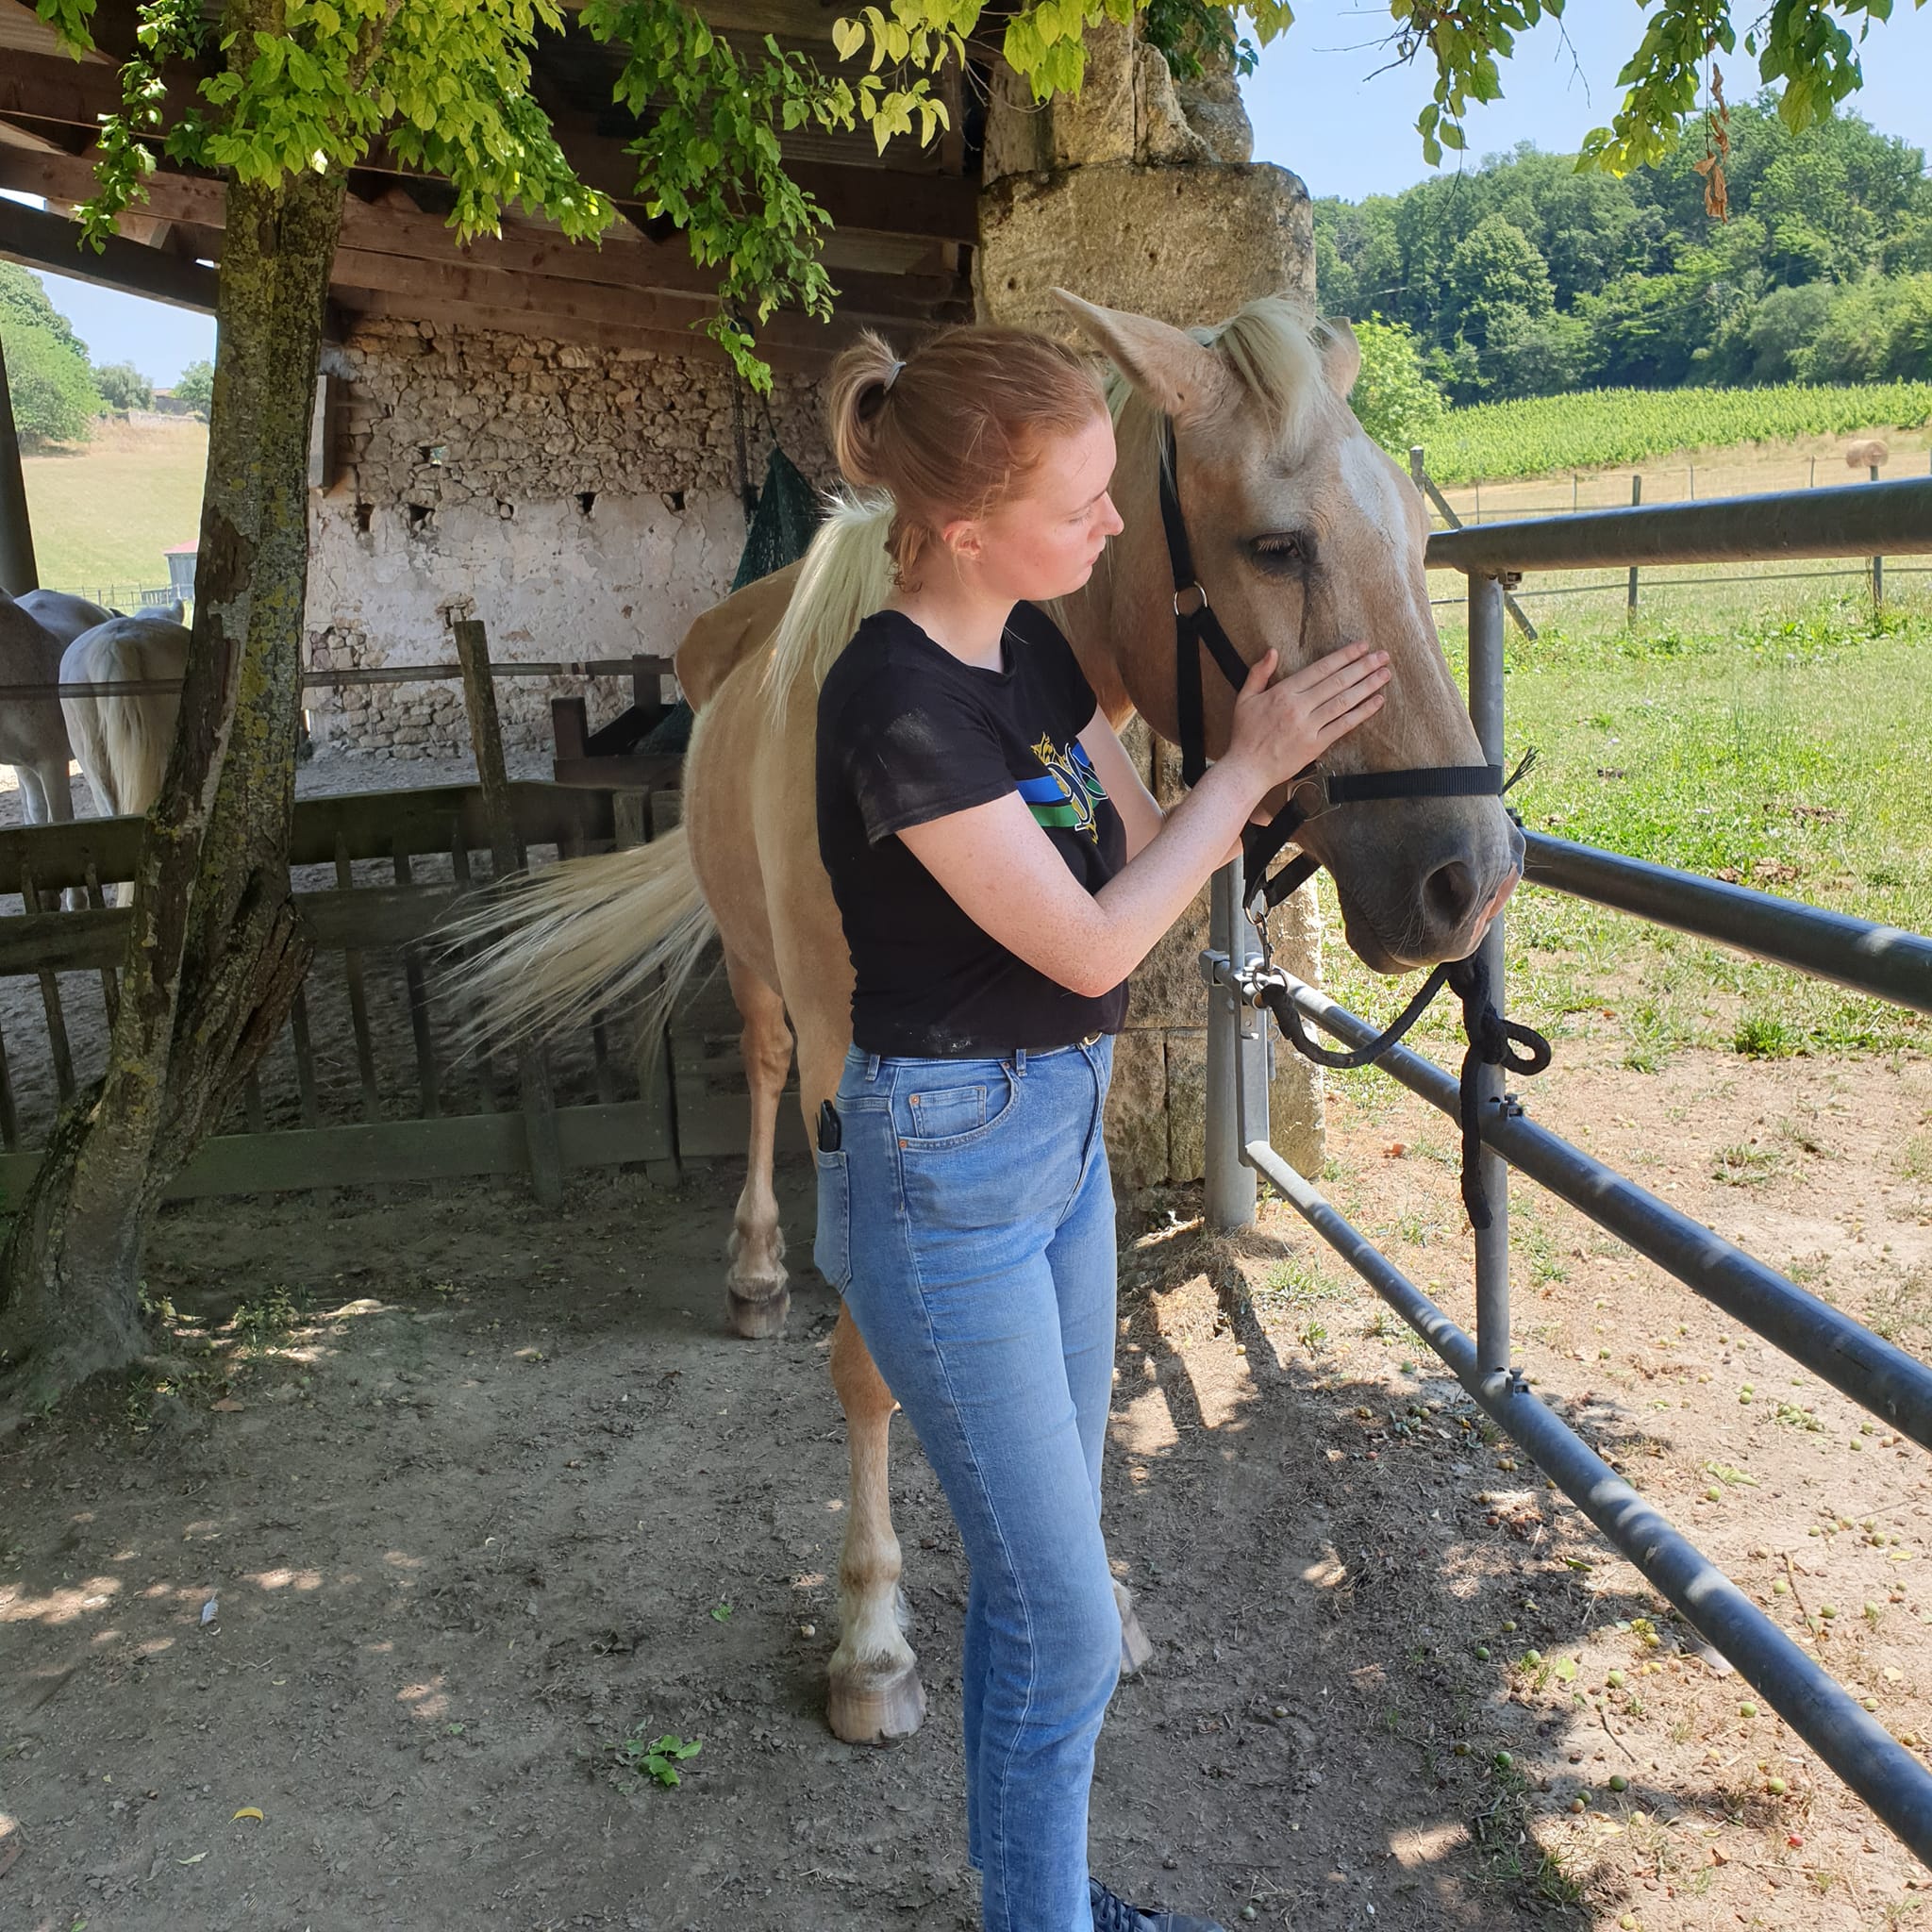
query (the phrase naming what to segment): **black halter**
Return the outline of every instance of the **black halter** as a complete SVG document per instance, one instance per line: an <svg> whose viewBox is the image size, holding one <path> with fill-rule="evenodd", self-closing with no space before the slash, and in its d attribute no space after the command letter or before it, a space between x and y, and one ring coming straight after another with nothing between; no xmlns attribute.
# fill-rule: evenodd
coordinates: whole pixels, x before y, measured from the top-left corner
<svg viewBox="0 0 1932 1932"><path fill-rule="evenodd" d="M1501 765L1397 769L1352 774L1320 774L1311 767L1297 775L1286 803L1266 825L1250 825L1242 836L1250 908L1264 916L1320 869L1320 861L1304 853L1271 879L1266 870L1313 813L1300 802L1304 793L1314 791L1320 810L1349 803L1402 798L1500 795L1507 789ZM1208 769L1200 655L1204 646L1232 689L1240 691L1250 671L1212 609L1195 566L1178 495L1176 439L1170 420L1164 424L1159 477L1159 503L1174 585L1174 605L1176 631L1176 708L1184 782L1191 788ZM1300 629L1306 630L1308 599L1304 597Z"/></svg>
<svg viewBox="0 0 1932 1932"><path fill-rule="evenodd" d="M1479 1176L1477 1072L1486 1063L1528 1077L1549 1066L1552 1048L1541 1035L1495 1011L1479 957L1437 966L1397 1019L1368 1046L1344 1052L1320 1046L1309 1037L1285 986L1278 981L1260 995L1285 1035L1306 1058L1343 1070L1372 1064L1402 1039L1446 984L1462 1002L1468 1046L1461 1074L1462 1196L1473 1227L1488 1228L1491 1216ZM1502 796L1535 761L1531 752L1506 782L1501 765L1395 769L1353 774L1320 774L1311 767L1297 775L1285 804L1266 825L1249 825L1242 838L1248 909L1261 926L1265 951L1267 917L1277 905L1321 869L1321 861L1305 851L1270 877L1266 869L1313 815L1299 800L1312 790L1323 810L1349 803L1395 798ZM1196 570L1178 495L1176 441L1171 419L1164 422L1158 482L1159 503L1174 585L1177 723L1184 783L1194 786L1208 769L1201 665L1204 646L1232 689L1241 690L1250 670L1217 617ZM1309 599L1304 595L1299 630L1305 633Z"/></svg>

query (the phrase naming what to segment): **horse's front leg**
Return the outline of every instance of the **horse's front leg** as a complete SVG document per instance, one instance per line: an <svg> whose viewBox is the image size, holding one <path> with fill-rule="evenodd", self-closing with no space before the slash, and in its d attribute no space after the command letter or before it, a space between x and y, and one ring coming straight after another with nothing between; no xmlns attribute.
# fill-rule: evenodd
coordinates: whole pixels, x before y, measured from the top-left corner
<svg viewBox="0 0 1932 1932"><path fill-rule="evenodd" d="M918 1729L926 1705L914 1654L904 1633L906 1613L901 1583L901 1551L891 1524L889 1478L889 1429L895 1404L848 1310L841 1310L831 1348L833 1384L845 1416L849 1457L849 1502L839 1572L841 1635L829 1666L828 1721L836 1736L850 1743L882 1743L908 1736Z"/></svg>
<svg viewBox="0 0 1932 1932"><path fill-rule="evenodd" d="M733 998L743 1023L740 1044L751 1100L747 1172L737 1206L727 1249L727 1302L730 1324L739 1336L761 1340L784 1331L790 1299L784 1241L773 1179L775 1125L782 1090L792 1060L792 1041L781 997L757 973L726 949L725 964Z"/></svg>

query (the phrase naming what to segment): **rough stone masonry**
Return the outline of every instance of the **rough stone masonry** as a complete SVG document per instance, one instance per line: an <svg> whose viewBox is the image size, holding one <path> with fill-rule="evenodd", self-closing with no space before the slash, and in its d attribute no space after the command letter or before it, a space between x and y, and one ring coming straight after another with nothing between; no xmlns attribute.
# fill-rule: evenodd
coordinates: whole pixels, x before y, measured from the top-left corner
<svg viewBox="0 0 1932 1932"><path fill-rule="evenodd" d="M774 438L814 481L832 480L814 382L779 375L767 404L739 391L727 367L644 349L593 348L428 324L374 322L330 353L325 371L342 387L335 478L315 499L308 618L308 665L318 670L450 661L449 614L484 621L497 661L608 658L673 651L692 620L727 591L745 538L738 439L755 484ZM356 687L310 693L310 727L319 742L413 756L443 755L467 743L460 685L453 682ZM498 691L507 741L532 747L549 743L549 698L587 690L581 681L515 680ZM593 725L628 704L628 684L613 679L588 688Z"/></svg>

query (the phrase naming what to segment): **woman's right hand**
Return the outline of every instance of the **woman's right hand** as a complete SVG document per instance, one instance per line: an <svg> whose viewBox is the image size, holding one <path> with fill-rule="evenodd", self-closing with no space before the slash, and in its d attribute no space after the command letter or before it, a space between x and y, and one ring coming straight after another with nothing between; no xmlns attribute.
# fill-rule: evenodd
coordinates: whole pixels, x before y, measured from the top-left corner
<svg viewBox="0 0 1932 1932"><path fill-rule="evenodd" d="M1329 745L1374 715L1384 701L1384 689L1391 676L1388 655L1361 641L1349 644L1272 683L1279 653L1272 650L1254 665L1236 698L1228 758L1244 766L1255 775L1261 794L1289 780L1319 758Z"/></svg>

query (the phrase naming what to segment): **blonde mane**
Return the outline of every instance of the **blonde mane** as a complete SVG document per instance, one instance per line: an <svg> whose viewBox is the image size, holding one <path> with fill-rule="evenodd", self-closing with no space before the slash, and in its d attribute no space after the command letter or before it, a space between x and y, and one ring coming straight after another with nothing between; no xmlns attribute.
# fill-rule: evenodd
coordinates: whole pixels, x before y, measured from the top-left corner
<svg viewBox="0 0 1932 1932"><path fill-rule="evenodd" d="M1301 450L1314 431L1314 402L1324 393L1323 353L1330 335L1325 325L1308 309L1287 296L1265 296L1251 302L1225 323L1187 330L1194 341L1216 349L1265 413L1269 426L1285 455ZM1120 466L1157 463L1162 444L1162 413L1116 369L1107 377L1107 396L1115 425Z"/></svg>
<svg viewBox="0 0 1932 1932"><path fill-rule="evenodd" d="M882 492L840 492L830 496L826 516L810 545L771 646L762 686L774 718L782 718L791 692L807 682L815 693L862 620L881 608L893 584L891 560L885 545L893 512L891 498ZM1285 450L1297 449L1312 429L1312 401L1323 392L1322 356L1327 330L1318 319L1288 297L1271 296L1253 301L1224 324L1189 331L1197 341L1216 348L1263 410ZM1108 403L1115 424L1121 467L1159 461L1161 414L1115 369L1105 382Z"/></svg>

